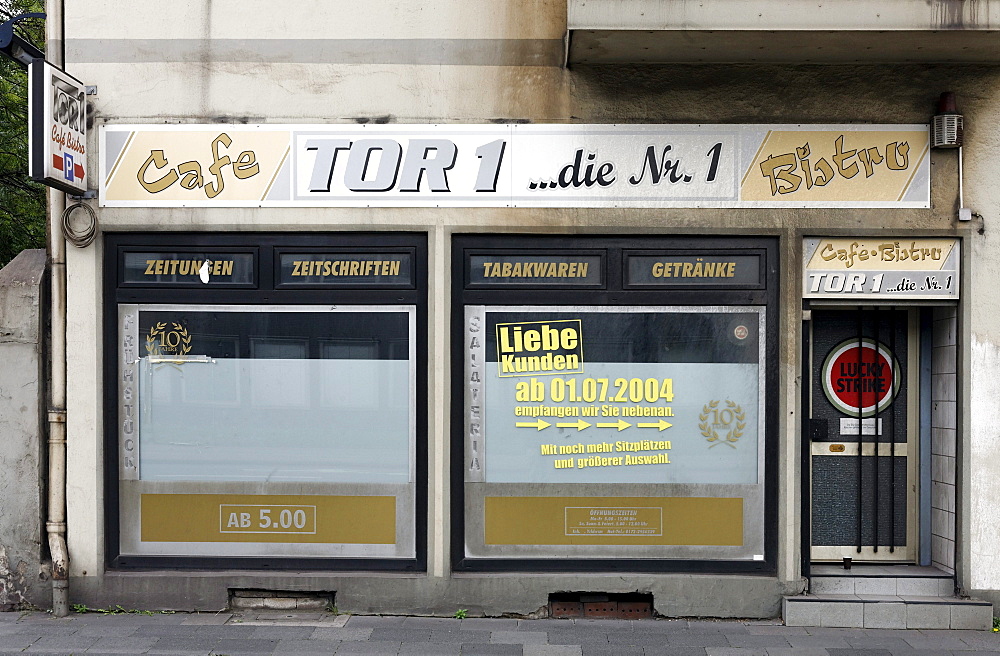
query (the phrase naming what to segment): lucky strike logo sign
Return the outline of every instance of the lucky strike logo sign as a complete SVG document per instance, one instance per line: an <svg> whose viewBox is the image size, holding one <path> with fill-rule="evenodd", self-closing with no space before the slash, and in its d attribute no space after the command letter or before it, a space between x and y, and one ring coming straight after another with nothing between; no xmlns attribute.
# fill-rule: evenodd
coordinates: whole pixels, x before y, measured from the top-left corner
<svg viewBox="0 0 1000 656"><path fill-rule="evenodd" d="M895 356L885 345L868 338L860 340L854 338L840 343L831 350L824 362L822 372L822 386L826 397L835 408L851 417L870 417L890 406L900 388L900 368Z"/></svg>

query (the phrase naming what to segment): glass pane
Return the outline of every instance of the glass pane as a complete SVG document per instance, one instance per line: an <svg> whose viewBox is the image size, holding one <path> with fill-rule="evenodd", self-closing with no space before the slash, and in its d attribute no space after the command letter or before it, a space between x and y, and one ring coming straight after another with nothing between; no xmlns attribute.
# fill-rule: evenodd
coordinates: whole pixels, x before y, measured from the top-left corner
<svg viewBox="0 0 1000 656"><path fill-rule="evenodd" d="M140 479L166 481L284 481L409 483L412 417L409 312L202 312L186 309L182 311L140 312L139 329L145 347L139 366L139 451Z"/></svg>
<svg viewBox="0 0 1000 656"><path fill-rule="evenodd" d="M757 312L741 311L568 311L485 312L485 483L757 484L759 448L761 317ZM563 330L569 330L566 343L558 343Z"/></svg>

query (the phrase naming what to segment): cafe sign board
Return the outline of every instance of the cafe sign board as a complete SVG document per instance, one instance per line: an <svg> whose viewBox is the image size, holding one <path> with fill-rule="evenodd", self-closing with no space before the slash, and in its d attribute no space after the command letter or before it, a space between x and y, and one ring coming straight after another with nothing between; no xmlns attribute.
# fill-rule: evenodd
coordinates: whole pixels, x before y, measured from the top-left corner
<svg viewBox="0 0 1000 656"><path fill-rule="evenodd" d="M87 145L86 90L84 84L41 58L29 63L29 172L33 180L71 194L81 194L87 191Z"/></svg>
<svg viewBox="0 0 1000 656"><path fill-rule="evenodd" d="M795 208L818 207L929 208L930 174L927 125L911 125L542 125L538 124L440 125L229 125L106 125L101 128L100 202L103 206L138 207L642 207L719 207Z"/></svg>
<svg viewBox="0 0 1000 656"><path fill-rule="evenodd" d="M894 301L917 300L959 300L960 242L954 238L922 237L804 238L803 299L833 299L851 302L867 299L886 299Z"/></svg>

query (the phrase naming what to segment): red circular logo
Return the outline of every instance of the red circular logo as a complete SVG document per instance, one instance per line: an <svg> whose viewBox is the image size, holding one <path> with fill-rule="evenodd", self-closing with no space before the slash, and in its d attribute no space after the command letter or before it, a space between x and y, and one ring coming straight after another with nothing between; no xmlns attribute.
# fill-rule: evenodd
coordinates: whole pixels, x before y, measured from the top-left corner
<svg viewBox="0 0 1000 656"><path fill-rule="evenodd" d="M887 408L893 401L899 390L900 380L899 365L891 351L883 344L864 338L847 340L835 346L825 358L822 374L822 383L825 396L837 409L848 415L868 417Z"/></svg>
<svg viewBox="0 0 1000 656"><path fill-rule="evenodd" d="M738 325L734 330L734 334L736 338L742 340L748 337L749 331L747 327L743 325Z"/></svg>

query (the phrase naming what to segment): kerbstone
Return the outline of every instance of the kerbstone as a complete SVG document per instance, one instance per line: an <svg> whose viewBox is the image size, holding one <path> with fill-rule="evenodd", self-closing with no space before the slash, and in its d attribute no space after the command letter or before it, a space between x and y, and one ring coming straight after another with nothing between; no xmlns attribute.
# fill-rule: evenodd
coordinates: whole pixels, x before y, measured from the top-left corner
<svg viewBox="0 0 1000 656"><path fill-rule="evenodd" d="M855 581L855 595L876 595L893 596L897 595L897 579L893 578L857 578Z"/></svg>
<svg viewBox="0 0 1000 656"><path fill-rule="evenodd" d="M783 611L782 615L787 626L802 627L814 627L820 625L820 618L821 604L816 602L794 601L787 598L783 600Z"/></svg>
<svg viewBox="0 0 1000 656"><path fill-rule="evenodd" d="M902 603L893 603L868 603L864 605L863 623L865 628L882 629L904 629L907 627L906 614L906 606Z"/></svg>
<svg viewBox="0 0 1000 656"><path fill-rule="evenodd" d="M822 602L817 604L821 606L820 613L820 625L826 627L852 627L863 628L864 606L861 602Z"/></svg>
<svg viewBox="0 0 1000 656"><path fill-rule="evenodd" d="M906 604L906 624L908 629L948 629L951 621L951 611L949 606L942 604L911 604Z"/></svg>
<svg viewBox="0 0 1000 656"><path fill-rule="evenodd" d="M993 614L991 606L985 605L961 604L951 605L951 629L986 630L991 627Z"/></svg>

